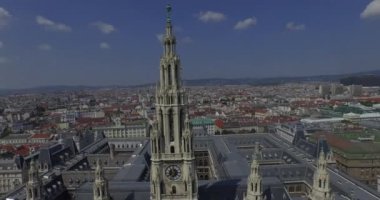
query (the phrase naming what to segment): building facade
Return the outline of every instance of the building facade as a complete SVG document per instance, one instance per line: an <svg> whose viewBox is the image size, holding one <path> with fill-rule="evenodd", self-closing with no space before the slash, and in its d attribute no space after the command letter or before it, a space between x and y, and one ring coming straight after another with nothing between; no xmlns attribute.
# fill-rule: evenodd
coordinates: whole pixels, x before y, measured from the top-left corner
<svg viewBox="0 0 380 200"><path fill-rule="evenodd" d="M216 129L214 120L210 118L196 118L191 120L191 123L194 128L202 128L206 130L207 132L207 134L211 135L215 134Z"/></svg>
<svg viewBox="0 0 380 200"><path fill-rule="evenodd" d="M115 119L113 125L109 126L103 126L95 127L93 128L95 133L99 134L103 133L104 134L106 138L120 139L133 138L144 138L148 136L148 125L147 121L143 120L136 121L125 123L127 124L121 124L120 119Z"/></svg>

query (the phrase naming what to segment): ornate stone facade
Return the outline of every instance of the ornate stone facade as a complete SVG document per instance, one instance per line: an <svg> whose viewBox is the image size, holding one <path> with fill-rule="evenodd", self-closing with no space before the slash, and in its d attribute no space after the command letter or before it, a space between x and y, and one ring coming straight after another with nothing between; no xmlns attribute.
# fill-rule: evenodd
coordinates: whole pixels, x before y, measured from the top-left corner
<svg viewBox="0 0 380 200"><path fill-rule="evenodd" d="M310 200L331 200L333 199L330 193L330 180L329 175L327 171L327 160L324 153L323 149L320 153L317 165L317 169L314 173L312 190L309 196Z"/></svg>
<svg viewBox="0 0 380 200"><path fill-rule="evenodd" d="M245 198L245 200L262 200L262 179L259 173L259 164L255 154L253 157L253 159L251 165L251 171L247 181L247 192ZM255 148L255 152L258 152L259 150Z"/></svg>
<svg viewBox="0 0 380 200"><path fill-rule="evenodd" d="M182 200L194 200L198 198L197 195L198 191L197 180L195 169L195 162L191 124L187 114L187 100L185 91L181 86L181 75L180 59L176 52L176 39L173 32L170 16L171 11L171 7L167 6L168 14L166 25L166 34L164 37L164 54L161 59L160 64L160 82L157 87L156 96L156 119L151 136L151 147L152 155L151 159L152 163L151 168L151 200L175 199Z"/></svg>
<svg viewBox="0 0 380 200"><path fill-rule="evenodd" d="M38 168L37 168L35 163L33 159L30 163L29 176L27 177L29 177L28 181L26 185L27 195L27 200L43 200L42 185L42 183L39 175Z"/></svg>

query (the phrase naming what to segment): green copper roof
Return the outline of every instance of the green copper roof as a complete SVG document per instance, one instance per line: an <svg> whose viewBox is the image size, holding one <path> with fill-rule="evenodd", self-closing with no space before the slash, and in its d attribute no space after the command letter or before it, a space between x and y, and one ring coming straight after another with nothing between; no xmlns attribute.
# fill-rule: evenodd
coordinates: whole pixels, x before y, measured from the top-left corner
<svg viewBox="0 0 380 200"><path fill-rule="evenodd" d="M380 159L380 144L378 143L358 143L349 148L343 149L333 147L334 152L339 154L347 158L352 159Z"/></svg>
<svg viewBox="0 0 380 200"><path fill-rule="evenodd" d="M201 117L203 118L195 118L191 120L192 125L195 126L211 125L214 125L214 120L210 118L205 118Z"/></svg>

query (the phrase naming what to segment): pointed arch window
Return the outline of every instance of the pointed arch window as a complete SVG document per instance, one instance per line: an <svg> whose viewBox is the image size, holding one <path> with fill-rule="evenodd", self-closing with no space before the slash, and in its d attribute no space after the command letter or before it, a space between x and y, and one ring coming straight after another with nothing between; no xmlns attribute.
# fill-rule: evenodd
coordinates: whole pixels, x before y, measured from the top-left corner
<svg viewBox="0 0 380 200"><path fill-rule="evenodd" d="M165 186L163 182L162 183L161 181L160 186L161 184L160 191L161 194L165 194L166 193L164 188Z"/></svg>
<svg viewBox="0 0 380 200"><path fill-rule="evenodd" d="M183 131L184 123L184 114L183 109L180 109L180 110L179 114L180 112L179 118L180 116L180 124L179 122L180 127L179 128L181 129L179 129L181 133ZM178 104L180 104L180 100L178 98Z"/></svg>
<svg viewBox="0 0 380 200"><path fill-rule="evenodd" d="M196 184L194 179L192 182L192 188L193 192L192 190L193 193L196 189L195 186L196 188Z"/></svg>
<svg viewBox="0 0 380 200"><path fill-rule="evenodd" d="M171 86L172 84L172 80L173 82L172 77L171 73L172 69L171 65L168 65L167 72L168 81L168 85Z"/></svg>
<svg viewBox="0 0 380 200"><path fill-rule="evenodd" d="M170 142L174 141L174 124L173 111L171 108L168 113L169 123L169 128Z"/></svg>
<svg viewBox="0 0 380 200"><path fill-rule="evenodd" d="M174 186L172 186L172 194L176 194L176 187Z"/></svg>

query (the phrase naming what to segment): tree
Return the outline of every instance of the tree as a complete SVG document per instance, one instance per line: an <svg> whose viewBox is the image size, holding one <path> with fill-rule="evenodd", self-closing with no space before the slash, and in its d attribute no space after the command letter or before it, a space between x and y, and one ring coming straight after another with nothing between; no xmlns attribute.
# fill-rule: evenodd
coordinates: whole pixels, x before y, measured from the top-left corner
<svg viewBox="0 0 380 200"><path fill-rule="evenodd" d="M36 116L40 117L43 116L46 110L45 108L39 105L37 105L35 109L36 113Z"/></svg>
<svg viewBox="0 0 380 200"><path fill-rule="evenodd" d="M11 134L12 134L12 129L11 131L10 127L6 126L8 127L5 127L0 136L0 138L3 138Z"/></svg>

